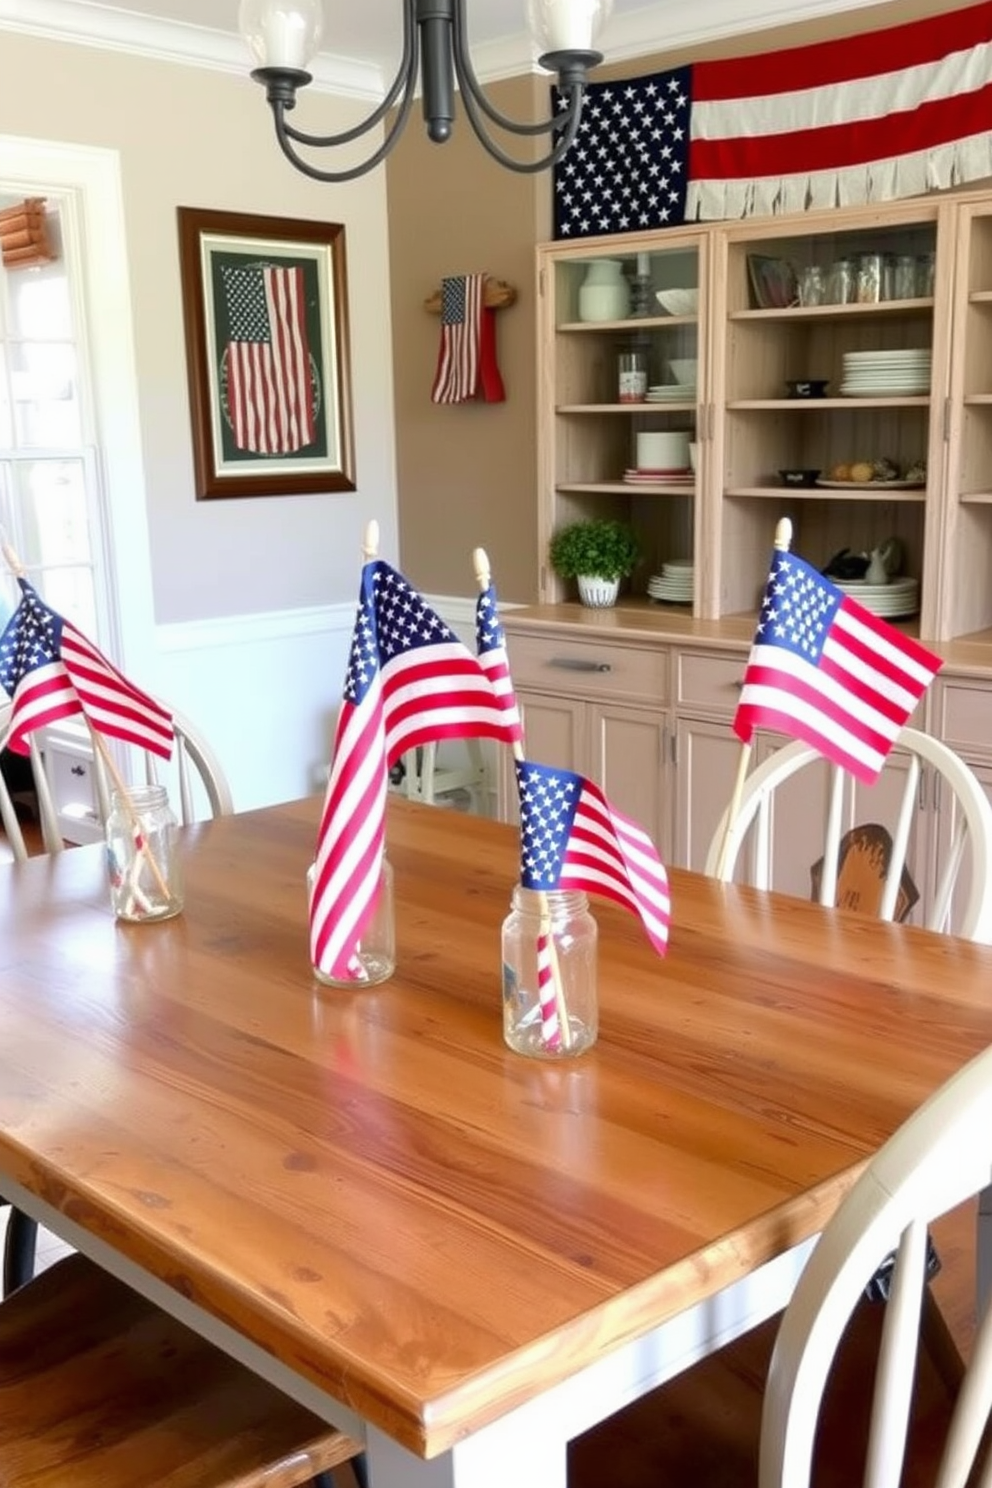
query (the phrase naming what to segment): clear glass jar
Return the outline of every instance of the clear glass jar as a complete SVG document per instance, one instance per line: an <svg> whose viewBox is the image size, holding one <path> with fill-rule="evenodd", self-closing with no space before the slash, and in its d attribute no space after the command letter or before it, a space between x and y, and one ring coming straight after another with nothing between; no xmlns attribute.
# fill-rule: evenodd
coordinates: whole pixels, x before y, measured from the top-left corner
<svg viewBox="0 0 992 1488"><path fill-rule="evenodd" d="M378 888L370 919L356 948L346 975L334 977L314 965L313 974L322 985L353 990L382 983L394 974L396 962L395 939L394 877L392 866L384 855L381 867ZM315 865L311 865L307 875L308 900L312 893Z"/></svg>
<svg viewBox="0 0 992 1488"><path fill-rule="evenodd" d="M915 255L900 255L895 258L894 270L893 299L911 299L916 297L917 269L917 261Z"/></svg>
<svg viewBox="0 0 992 1488"><path fill-rule="evenodd" d="M504 1040L513 1051L535 1058L557 1059L577 1056L595 1044L598 1032L597 970L597 925L589 909L586 893L575 891L533 891L518 885L513 890L511 911L502 926L502 977Z"/></svg>
<svg viewBox="0 0 992 1488"><path fill-rule="evenodd" d="M858 262L858 271L856 289L856 302L861 303L874 303L882 300L884 289L885 255L878 253L862 254Z"/></svg>
<svg viewBox="0 0 992 1488"><path fill-rule="evenodd" d="M648 357L646 348L628 348L620 351L618 358L618 399L620 403L641 402L645 401L648 383Z"/></svg>
<svg viewBox="0 0 992 1488"><path fill-rule="evenodd" d="M855 265L851 259L841 258L833 263L830 271L827 289L827 298L829 303L838 304L845 304L853 301L855 297L856 285Z"/></svg>
<svg viewBox="0 0 992 1488"><path fill-rule="evenodd" d="M122 920L137 922L169 918L182 911L184 900L182 865L178 848L177 821L169 805L166 788L161 785L136 785L123 792L114 791L106 827L106 845L111 904L115 915Z"/></svg>

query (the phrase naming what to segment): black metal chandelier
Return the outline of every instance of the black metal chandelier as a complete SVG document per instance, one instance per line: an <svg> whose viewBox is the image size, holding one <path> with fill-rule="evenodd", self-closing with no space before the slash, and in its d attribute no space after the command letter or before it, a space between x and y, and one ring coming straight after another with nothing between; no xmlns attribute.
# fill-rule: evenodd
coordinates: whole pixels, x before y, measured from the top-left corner
<svg viewBox="0 0 992 1488"><path fill-rule="evenodd" d="M452 134L456 82L472 129L490 156L510 170L531 174L551 167L570 149L578 130L588 70L604 60L591 46L613 0L530 0L530 22L537 43L546 47L538 59L540 67L556 75L564 107L543 122L523 123L507 118L489 103L475 75L468 48L464 0L403 0L403 49L398 71L384 99L360 125L338 134L321 136L304 133L288 124L285 116L295 106L297 91L313 80L306 67L318 48L322 33L322 0L241 0L239 27L260 65L250 75L265 87L280 147L296 169L317 180L331 183L353 180L384 161L405 127L420 80L427 135L433 142L444 143ZM397 111L380 146L360 165L338 171L320 169L301 157L294 145L323 149L348 145L385 120L394 105ZM520 160L505 152L490 136L486 121L518 137L551 136L551 149L539 160Z"/></svg>

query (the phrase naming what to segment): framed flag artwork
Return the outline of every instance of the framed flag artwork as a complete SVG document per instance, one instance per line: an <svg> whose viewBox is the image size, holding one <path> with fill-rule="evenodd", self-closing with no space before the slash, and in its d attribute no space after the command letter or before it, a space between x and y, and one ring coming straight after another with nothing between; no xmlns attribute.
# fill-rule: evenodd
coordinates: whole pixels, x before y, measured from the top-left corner
<svg viewBox="0 0 992 1488"><path fill-rule="evenodd" d="M345 229L337 224L178 207L181 282L197 499L298 494L356 489L349 365Z"/></svg>

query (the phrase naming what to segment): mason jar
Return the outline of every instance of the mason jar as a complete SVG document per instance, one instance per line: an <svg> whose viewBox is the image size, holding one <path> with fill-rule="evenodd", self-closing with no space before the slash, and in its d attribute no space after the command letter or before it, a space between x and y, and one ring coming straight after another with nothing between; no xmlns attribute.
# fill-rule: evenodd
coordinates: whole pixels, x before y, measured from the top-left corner
<svg viewBox="0 0 992 1488"><path fill-rule="evenodd" d="M597 974L597 927L584 892L559 890L539 892L518 885L513 889L511 911L502 926L502 985L504 1041L513 1051L531 1057L550 1060L577 1056L595 1044L598 1031Z"/></svg>
<svg viewBox="0 0 992 1488"><path fill-rule="evenodd" d="M353 990L382 983L394 974L396 962L395 939L394 877L392 867L384 854L380 871L379 880L371 916L354 951L346 974L337 978L315 966L312 973L322 985ZM307 875L308 901L312 894L315 865L311 865Z"/></svg>
<svg viewBox="0 0 992 1488"><path fill-rule="evenodd" d="M116 916L122 920L136 922L169 918L182 911L184 900L181 859L178 848L178 824L169 804L166 788L161 784L133 786L113 793L105 830L111 905Z"/></svg>

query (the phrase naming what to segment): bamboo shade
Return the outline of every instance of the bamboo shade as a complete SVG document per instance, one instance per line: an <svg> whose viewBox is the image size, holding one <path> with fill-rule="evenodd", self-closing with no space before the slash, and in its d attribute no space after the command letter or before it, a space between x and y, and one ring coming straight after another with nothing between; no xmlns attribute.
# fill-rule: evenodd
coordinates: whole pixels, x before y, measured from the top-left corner
<svg viewBox="0 0 992 1488"><path fill-rule="evenodd" d="M0 211L0 255L4 267L10 269L25 268L53 261L57 256L49 238L45 208L45 198L31 198Z"/></svg>

